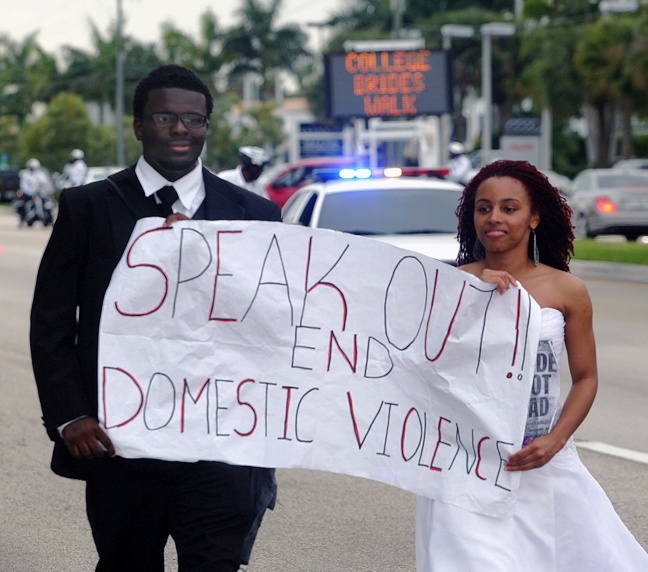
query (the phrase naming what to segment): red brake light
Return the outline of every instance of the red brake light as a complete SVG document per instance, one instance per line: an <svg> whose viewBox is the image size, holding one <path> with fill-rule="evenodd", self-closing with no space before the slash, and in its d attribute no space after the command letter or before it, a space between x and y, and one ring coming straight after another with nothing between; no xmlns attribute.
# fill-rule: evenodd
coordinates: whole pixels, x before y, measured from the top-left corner
<svg viewBox="0 0 648 572"><path fill-rule="evenodd" d="M449 168L431 168L409 167L389 167L382 170L382 176L389 178L406 177L430 177L445 178L449 173Z"/></svg>
<svg viewBox="0 0 648 572"><path fill-rule="evenodd" d="M444 177L448 175L450 171L449 168L442 167L440 168L432 168L410 167L402 167L402 176L407 176L414 177L419 176L440 177Z"/></svg>
<svg viewBox="0 0 648 572"><path fill-rule="evenodd" d="M596 211L606 214L611 213L615 213L618 209L617 205L612 200L607 197L599 197L596 201Z"/></svg>

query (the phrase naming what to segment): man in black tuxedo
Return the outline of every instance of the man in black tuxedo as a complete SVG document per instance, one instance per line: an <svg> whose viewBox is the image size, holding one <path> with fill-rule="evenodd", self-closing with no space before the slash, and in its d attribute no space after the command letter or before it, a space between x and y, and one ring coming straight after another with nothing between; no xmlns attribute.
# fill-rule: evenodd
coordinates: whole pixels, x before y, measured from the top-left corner
<svg viewBox="0 0 648 572"><path fill-rule="evenodd" d="M32 306L30 339L33 367L46 429L55 444L51 468L58 475L86 480L87 513L99 557L97 572L159 572L164 570L164 547L170 534L176 543L180 571L235 572L247 559L265 508L272 507L277 493L273 470L202 461L193 463L121 458L97 419L97 370L99 327L103 299L113 273L138 219L151 215L214 220L281 220L277 205L216 177L204 168L200 159L214 102L208 88L192 71L172 64L155 69L138 84L133 101L134 133L143 146L139 162L103 181L61 191L58 217L40 264Z"/></svg>

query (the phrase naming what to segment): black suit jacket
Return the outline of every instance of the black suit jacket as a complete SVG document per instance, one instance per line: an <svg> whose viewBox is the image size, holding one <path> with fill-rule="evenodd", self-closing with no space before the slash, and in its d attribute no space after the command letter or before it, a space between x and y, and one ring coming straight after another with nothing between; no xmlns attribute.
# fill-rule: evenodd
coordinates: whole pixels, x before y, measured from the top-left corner
<svg viewBox="0 0 648 572"><path fill-rule="evenodd" d="M97 417L97 372L99 328L103 299L113 272L124 251L137 220L149 216L159 216L154 196L146 197L132 166L110 177L111 181L101 181L80 187L63 190L60 197L58 216L38 271L31 313L30 343L33 369L47 433L55 443L52 465L54 473L71 478L85 478L101 463L76 460L69 454L58 433L58 426L82 416ZM277 205L221 179L203 169L206 192L204 211L206 220L257 220L280 221L280 211Z"/></svg>

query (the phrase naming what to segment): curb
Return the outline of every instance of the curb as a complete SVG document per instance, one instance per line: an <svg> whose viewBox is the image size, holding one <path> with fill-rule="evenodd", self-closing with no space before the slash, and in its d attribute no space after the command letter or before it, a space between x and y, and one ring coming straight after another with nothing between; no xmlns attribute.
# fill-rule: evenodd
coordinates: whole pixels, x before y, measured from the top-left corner
<svg viewBox="0 0 648 572"><path fill-rule="evenodd" d="M621 263L577 260L570 260L570 269L573 274L583 279L596 279L612 281L633 282L635 283L648 284L648 265L637 265Z"/></svg>

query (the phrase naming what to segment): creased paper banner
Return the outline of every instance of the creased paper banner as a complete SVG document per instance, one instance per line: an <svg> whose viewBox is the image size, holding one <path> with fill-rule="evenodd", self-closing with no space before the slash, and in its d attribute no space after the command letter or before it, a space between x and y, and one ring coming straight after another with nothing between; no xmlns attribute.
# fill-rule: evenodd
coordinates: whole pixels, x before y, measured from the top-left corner
<svg viewBox="0 0 648 572"><path fill-rule="evenodd" d="M491 285L444 263L370 239L332 231L265 222L217 221L185 221L163 229L159 217L139 220L105 296L100 333L99 382L99 416L121 456L185 461L212 460L259 466L319 469L365 477L490 515L510 514L520 474L503 471L503 460L522 443L539 334L540 310L521 287L500 296Z"/></svg>

